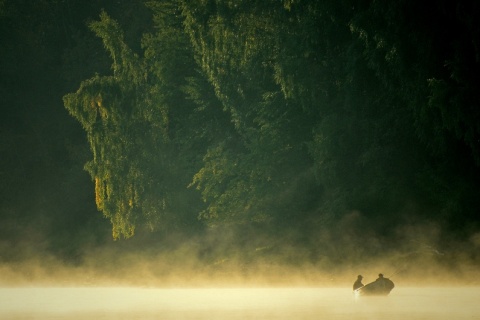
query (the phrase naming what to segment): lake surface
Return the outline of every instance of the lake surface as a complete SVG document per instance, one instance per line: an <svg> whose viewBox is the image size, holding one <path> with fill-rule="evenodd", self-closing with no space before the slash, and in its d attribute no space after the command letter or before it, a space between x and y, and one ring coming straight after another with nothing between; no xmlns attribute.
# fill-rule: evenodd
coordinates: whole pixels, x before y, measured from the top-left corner
<svg viewBox="0 0 480 320"><path fill-rule="evenodd" d="M194 319L199 320L228 319L336 319L429 320L451 320L480 319L480 287L424 288L395 288L388 297L363 297L355 298L349 288L266 288L172 289L114 287L108 288L87 287L83 288L23 288L0 288L0 319L110 319Z"/></svg>

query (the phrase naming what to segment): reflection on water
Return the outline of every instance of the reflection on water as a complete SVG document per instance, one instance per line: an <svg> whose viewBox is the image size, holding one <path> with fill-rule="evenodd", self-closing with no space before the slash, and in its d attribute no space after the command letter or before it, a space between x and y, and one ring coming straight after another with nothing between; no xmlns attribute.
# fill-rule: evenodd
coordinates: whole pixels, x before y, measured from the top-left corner
<svg viewBox="0 0 480 320"><path fill-rule="evenodd" d="M395 288L388 297L365 297L355 298L349 289L343 288L273 288L251 289L158 289L136 288L0 288L0 319L187 319L339 319L413 319L434 320L480 319L480 308L477 301L480 296L480 287L473 288Z"/></svg>

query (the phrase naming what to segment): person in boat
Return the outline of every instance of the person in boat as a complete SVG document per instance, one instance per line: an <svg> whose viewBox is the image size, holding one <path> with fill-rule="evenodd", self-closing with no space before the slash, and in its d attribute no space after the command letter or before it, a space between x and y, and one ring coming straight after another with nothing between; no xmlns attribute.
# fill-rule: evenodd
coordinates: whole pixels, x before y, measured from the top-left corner
<svg viewBox="0 0 480 320"><path fill-rule="evenodd" d="M354 292L355 290L364 286L362 282L363 277L361 276L363 275L358 275L357 280L354 282L353 287Z"/></svg>
<svg viewBox="0 0 480 320"><path fill-rule="evenodd" d="M389 279L384 277L382 273L381 272L378 276L378 277L375 282L379 284L382 287L388 290L389 291L393 289L394 287L394 282Z"/></svg>

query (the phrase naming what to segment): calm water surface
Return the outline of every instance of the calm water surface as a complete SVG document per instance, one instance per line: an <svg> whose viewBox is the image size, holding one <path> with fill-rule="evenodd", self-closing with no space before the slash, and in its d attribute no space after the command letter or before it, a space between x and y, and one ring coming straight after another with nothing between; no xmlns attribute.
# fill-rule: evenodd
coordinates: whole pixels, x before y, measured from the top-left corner
<svg viewBox="0 0 480 320"><path fill-rule="evenodd" d="M343 288L271 288L249 289L166 289L130 288L0 288L0 319L164 319L196 319L200 320L223 319L345 319L420 320L449 320L480 319L480 287L469 288L395 288L388 297L366 297L354 298L350 290Z"/></svg>

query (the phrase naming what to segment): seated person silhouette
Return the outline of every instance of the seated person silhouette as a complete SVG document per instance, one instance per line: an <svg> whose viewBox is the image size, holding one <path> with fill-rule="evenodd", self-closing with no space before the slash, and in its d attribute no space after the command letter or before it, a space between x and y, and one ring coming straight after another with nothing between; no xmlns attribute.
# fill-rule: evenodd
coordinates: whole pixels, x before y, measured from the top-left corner
<svg viewBox="0 0 480 320"><path fill-rule="evenodd" d="M394 284L390 279L386 278L384 278L383 274L380 273L378 277L375 282L379 284L380 287L384 289L389 291L393 289L394 288Z"/></svg>
<svg viewBox="0 0 480 320"><path fill-rule="evenodd" d="M361 276L363 275L358 275L357 279L354 283L353 286L353 290L355 290L359 288L364 286L362 282L363 277Z"/></svg>

